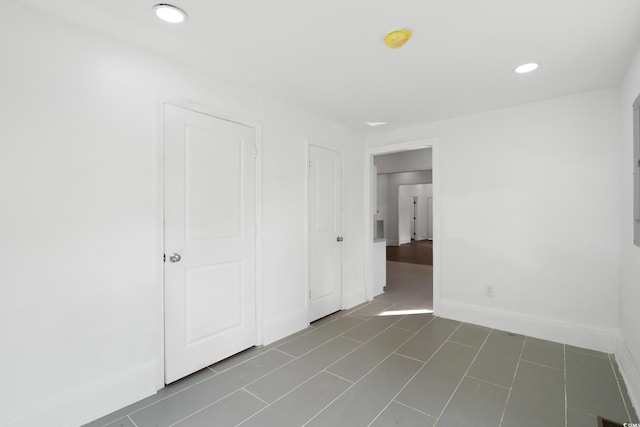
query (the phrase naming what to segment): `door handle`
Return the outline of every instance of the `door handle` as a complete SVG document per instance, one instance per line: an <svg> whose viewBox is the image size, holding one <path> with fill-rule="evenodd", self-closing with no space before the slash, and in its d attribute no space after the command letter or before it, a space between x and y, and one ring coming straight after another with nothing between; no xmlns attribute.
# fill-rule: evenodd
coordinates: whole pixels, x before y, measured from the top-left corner
<svg viewBox="0 0 640 427"><path fill-rule="evenodd" d="M172 253L169 258L170 262L174 262L172 263L179 262L181 259L181 255L177 253Z"/></svg>
<svg viewBox="0 0 640 427"><path fill-rule="evenodd" d="M338 241L336 242L341 242L343 241L343 237L342 236L338 236L336 240Z"/></svg>

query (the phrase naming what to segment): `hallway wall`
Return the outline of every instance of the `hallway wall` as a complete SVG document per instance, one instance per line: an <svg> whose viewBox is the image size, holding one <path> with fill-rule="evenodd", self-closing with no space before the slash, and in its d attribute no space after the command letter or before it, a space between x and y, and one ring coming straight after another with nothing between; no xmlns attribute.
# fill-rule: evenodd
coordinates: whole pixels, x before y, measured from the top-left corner
<svg viewBox="0 0 640 427"><path fill-rule="evenodd" d="M380 177L384 177L385 183L382 187L386 189L386 193L384 215L384 231L387 241L387 245L397 245L399 241L398 229L398 217L399 207L398 203L399 191L399 186L404 185L427 184L432 183L432 170L417 171L377 175Z"/></svg>
<svg viewBox="0 0 640 427"><path fill-rule="evenodd" d="M258 226L262 242L262 329L266 343L308 326L306 279L306 139L312 139L345 151L345 195L344 292L347 306L364 301L362 261L362 140L344 127L306 113L246 86L236 86L210 73L197 73L191 68L14 4L3 4L4 21L0 28L2 63L0 70L0 200L0 313L3 371L0 395L0 424L13 426L78 425L154 393L162 370L162 204L162 181L159 173L160 99L170 97L254 120L261 124L262 203L258 209L263 221Z"/></svg>
<svg viewBox="0 0 640 427"><path fill-rule="evenodd" d="M621 260L622 264L621 273L620 304L621 334L618 351L619 359L623 364L626 380L630 394L634 401L636 410L640 409L640 323L638 319L638 305L640 301L640 247L633 245L633 187L632 183L633 175L633 137L632 106L634 101L640 94L640 46L632 61L625 78L620 87L619 107L621 112L620 117L622 151L619 166L621 195L620 223L621 241Z"/></svg>
<svg viewBox="0 0 640 427"><path fill-rule="evenodd" d="M618 314L620 261L619 204L620 138L618 92L612 89L565 97L406 128L371 131L366 141L369 147L433 137L439 138L439 170L440 260L441 300L434 305L437 314L557 341L614 352L620 324ZM485 286L494 286L495 297L485 297Z"/></svg>

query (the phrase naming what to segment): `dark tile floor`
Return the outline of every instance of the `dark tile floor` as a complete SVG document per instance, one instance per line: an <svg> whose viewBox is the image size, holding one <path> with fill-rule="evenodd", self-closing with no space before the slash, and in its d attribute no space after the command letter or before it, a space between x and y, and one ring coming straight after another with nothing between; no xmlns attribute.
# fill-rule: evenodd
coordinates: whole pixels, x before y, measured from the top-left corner
<svg viewBox="0 0 640 427"><path fill-rule="evenodd" d="M638 418L629 401L612 355L541 340L436 317L423 311L430 303L430 298L419 289L391 287L390 292L351 310L339 312L313 323L309 328L268 346L253 348L209 367L166 387L157 394L88 424L92 427L147 427L170 426L189 427L258 426L263 427L310 426L353 427L357 426L520 427L597 427L597 415L619 422L638 422ZM420 314L407 314L415 309L421 309Z"/></svg>

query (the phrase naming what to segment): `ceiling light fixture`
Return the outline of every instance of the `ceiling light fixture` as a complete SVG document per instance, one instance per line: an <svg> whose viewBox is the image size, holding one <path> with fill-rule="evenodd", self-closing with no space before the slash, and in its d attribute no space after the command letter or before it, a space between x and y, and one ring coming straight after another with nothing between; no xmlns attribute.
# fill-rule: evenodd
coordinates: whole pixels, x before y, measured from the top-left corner
<svg viewBox="0 0 640 427"><path fill-rule="evenodd" d="M520 74L528 73L537 69L539 65L538 63L529 63L518 66L514 71L514 72Z"/></svg>
<svg viewBox="0 0 640 427"><path fill-rule="evenodd" d="M371 127L379 126L387 124L387 122L363 122L367 125Z"/></svg>
<svg viewBox="0 0 640 427"><path fill-rule="evenodd" d="M399 30L393 31L387 34L384 38L384 43L389 47L393 49L397 49L405 45L405 44L410 38L412 34L410 30L406 29Z"/></svg>
<svg viewBox="0 0 640 427"><path fill-rule="evenodd" d="M156 4L154 8L155 13L158 18L166 22L173 23L180 23L184 21L187 17L186 13L180 9L174 6L167 4Z"/></svg>

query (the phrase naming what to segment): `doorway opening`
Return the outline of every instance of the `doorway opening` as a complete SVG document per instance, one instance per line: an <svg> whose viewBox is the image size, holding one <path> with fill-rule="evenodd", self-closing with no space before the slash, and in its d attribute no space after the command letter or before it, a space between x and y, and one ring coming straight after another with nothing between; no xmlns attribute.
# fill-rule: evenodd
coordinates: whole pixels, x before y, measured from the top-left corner
<svg viewBox="0 0 640 427"><path fill-rule="evenodd" d="M437 137L421 140L388 145L367 150L366 169L368 187L365 192L366 206L371 206L371 211L367 212L366 249L367 299L389 301L412 308L437 311L439 293L439 268L438 213Z"/></svg>

